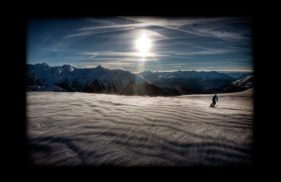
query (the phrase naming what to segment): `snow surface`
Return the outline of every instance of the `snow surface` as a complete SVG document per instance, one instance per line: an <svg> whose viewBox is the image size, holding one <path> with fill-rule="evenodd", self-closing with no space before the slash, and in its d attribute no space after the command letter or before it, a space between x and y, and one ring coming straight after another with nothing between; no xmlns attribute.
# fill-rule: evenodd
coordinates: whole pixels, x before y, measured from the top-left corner
<svg viewBox="0 0 281 182"><path fill-rule="evenodd" d="M247 165L252 164L253 140L253 88L243 92L226 94L218 94L219 101L214 109L209 107L213 95L188 95L172 97L157 97L127 96L70 92L27 92L27 136L31 145L30 156L34 164L57 166L69 166L84 165L97 166L101 165L120 166L214 166Z"/></svg>

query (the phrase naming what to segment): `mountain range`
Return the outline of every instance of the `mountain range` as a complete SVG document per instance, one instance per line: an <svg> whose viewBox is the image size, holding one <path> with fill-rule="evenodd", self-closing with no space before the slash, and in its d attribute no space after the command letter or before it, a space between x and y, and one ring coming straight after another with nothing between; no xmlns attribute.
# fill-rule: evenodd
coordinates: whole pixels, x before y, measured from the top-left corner
<svg viewBox="0 0 281 182"><path fill-rule="evenodd" d="M166 72L153 72L147 71L136 74L119 69L115 69L111 70L100 65L95 68L77 68L70 65L56 66L52 67L45 63L32 65L27 63L26 67L26 91L67 91L78 92L101 93L128 95L167 96L200 93L225 92L232 92L238 90L243 90L252 87L252 75L239 76L239 79L234 78L226 74L213 71L209 72L186 71Z"/></svg>
<svg viewBox="0 0 281 182"><path fill-rule="evenodd" d="M204 90L200 93L224 93L239 92L252 88L253 88L253 86L254 80L253 75L246 75L243 77L241 77L233 82L229 84L225 85L221 87L209 89Z"/></svg>

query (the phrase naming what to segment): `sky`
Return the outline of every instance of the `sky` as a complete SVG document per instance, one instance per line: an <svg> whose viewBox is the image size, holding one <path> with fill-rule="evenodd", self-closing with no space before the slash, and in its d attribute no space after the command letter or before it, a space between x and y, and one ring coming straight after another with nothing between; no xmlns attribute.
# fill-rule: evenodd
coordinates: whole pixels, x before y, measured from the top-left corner
<svg viewBox="0 0 281 182"><path fill-rule="evenodd" d="M122 69L136 73L144 71L175 71L179 70L212 71L253 71L252 38L251 19L243 17L140 17L131 16L127 17L96 17L74 18L30 19L27 23L26 60L28 64L46 63L52 66L60 66L66 64L81 68L91 68L100 65L110 69Z"/></svg>

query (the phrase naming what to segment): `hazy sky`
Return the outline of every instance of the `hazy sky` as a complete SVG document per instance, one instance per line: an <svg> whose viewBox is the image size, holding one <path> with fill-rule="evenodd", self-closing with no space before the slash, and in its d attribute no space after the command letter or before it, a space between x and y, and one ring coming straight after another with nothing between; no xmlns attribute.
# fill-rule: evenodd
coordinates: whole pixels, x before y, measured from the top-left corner
<svg viewBox="0 0 281 182"><path fill-rule="evenodd" d="M99 65L112 69L117 68L127 70L132 72L149 71L199 70L207 70L220 71L224 70L243 71L253 70L252 39L251 20L241 17L226 17L200 18L196 17L192 18L176 17L97 17L93 18L60 19L39 19L29 20L27 26L27 63L32 64L44 62L52 66L67 64L73 65L77 67L95 67Z"/></svg>

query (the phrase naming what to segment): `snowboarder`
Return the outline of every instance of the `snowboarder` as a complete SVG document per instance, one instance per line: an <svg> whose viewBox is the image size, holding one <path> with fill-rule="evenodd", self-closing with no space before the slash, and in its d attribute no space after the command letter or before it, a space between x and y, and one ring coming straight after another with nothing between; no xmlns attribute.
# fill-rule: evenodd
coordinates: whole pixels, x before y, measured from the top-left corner
<svg viewBox="0 0 281 182"><path fill-rule="evenodd" d="M218 96L215 94L212 99L212 105L211 103L210 107L214 107L216 103L217 101L218 103Z"/></svg>

